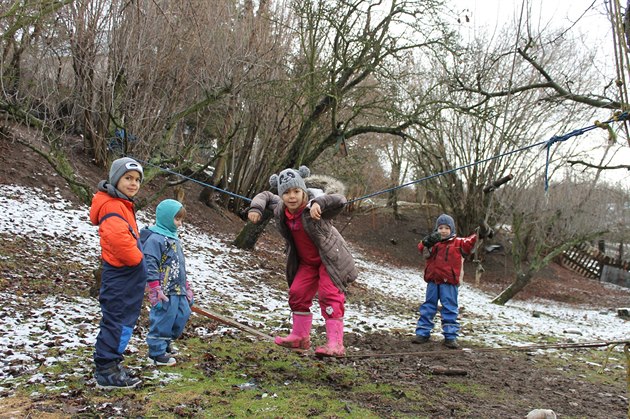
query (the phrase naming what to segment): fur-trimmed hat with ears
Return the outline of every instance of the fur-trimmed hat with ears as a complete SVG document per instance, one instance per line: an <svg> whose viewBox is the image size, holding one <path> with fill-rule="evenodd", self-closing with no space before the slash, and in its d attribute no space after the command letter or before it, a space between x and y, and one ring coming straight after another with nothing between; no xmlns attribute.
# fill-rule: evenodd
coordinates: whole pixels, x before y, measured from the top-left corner
<svg viewBox="0 0 630 419"><path fill-rule="evenodd" d="M277 188L278 192L278 195L282 196L289 188L297 188L301 189L306 193L308 193L304 178L310 176L310 169L306 166L301 166L297 171L290 168L281 171L279 175L274 174L270 177L269 182L272 188Z"/></svg>

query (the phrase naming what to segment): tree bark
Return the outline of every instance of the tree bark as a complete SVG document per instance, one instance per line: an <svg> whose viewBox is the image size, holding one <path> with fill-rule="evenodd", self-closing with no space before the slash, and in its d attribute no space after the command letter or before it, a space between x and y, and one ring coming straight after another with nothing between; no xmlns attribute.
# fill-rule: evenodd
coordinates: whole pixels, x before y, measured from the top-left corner
<svg viewBox="0 0 630 419"><path fill-rule="evenodd" d="M237 248L249 250L253 249L258 239L271 219L273 214L271 210L266 210L263 214L261 222L257 224L254 224L250 222L247 223L232 243Z"/></svg>
<svg viewBox="0 0 630 419"><path fill-rule="evenodd" d="M529 269L525 271L520 271L517 273L515 281L496 297L492 301L493 304L503 305L511 299L527 285L528 285L531 280L533 276L533 271Z"/></svg>

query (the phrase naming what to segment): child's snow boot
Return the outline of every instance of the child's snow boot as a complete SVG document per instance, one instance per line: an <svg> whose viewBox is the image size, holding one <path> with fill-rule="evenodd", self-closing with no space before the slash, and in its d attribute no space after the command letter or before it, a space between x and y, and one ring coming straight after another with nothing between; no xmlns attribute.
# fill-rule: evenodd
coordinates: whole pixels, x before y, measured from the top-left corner
<svg viewBox="0 0 630 419"><path fill-rule="evenodd" d="M447 348L454 349L459 349L460 347L456 339L454 338L450 339L446 339L444 340L444 344Z"/></svg>
<svg viewBox="0 0 630 419"><path fill-rule="evenodd" d="M287 348L305 350L310 349L310 332L312 324L312 313L301 313L293 312L293 322L292 331L288 336L284 337L276 336L274 340L276 344Z"/></svg>
<svg viewBox="0 0 630 419"><path fill-rule="evenodd" d="M326 319L326 330L327 342L324 346L316 348L315 353L318 356L340 357L345 355L345 350L343 342L343 319Z"/></svg>
<svg viewBox="0 0 630 419"><path fill-rule="evenodd" d="M165 354L167 353L155 356L149 356L150 362L157 366L172 366L176 364L176 359L168 354Z"/></svg>
<svg viewBox="0 0 630 419"><path fill-rule="evenodd" d="M165 351L165 353L172 356L180 354L179 353L178 348L170 342L169 342Z"/></svg>
<svg viewBox="0 0 630 419"><path fill-rule="evenodd" d="M121 367L119 364L115 364L107 368L101 369L97 368L95 375L97 388L106 389L115 389L134 388L143 382L135 377L128 375L128 369Z"/></svg>

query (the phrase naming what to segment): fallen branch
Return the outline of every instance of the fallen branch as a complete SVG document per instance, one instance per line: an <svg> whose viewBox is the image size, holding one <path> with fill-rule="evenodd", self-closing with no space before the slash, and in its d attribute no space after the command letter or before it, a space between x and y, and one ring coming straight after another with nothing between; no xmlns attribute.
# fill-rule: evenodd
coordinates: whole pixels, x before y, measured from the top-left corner
<svg viewBox="0 0 630 419"><path fill-rule="evenodd" d="M431 366L430 369L431 373L435 375L458 376L465 376L467 375L467 371L462 369L450 368L445 367L441 366Z"/></svg>
<svg viewBox="0 0 630 419"><path fill-rule="evenodd" d="M192 311L196 313L204 316L224 324L234 327L258 337L267 340L273 340L273 337L253 328L240 323L235 320L229 318L205 309L200 308L196 306L192 306Z"/></svg>

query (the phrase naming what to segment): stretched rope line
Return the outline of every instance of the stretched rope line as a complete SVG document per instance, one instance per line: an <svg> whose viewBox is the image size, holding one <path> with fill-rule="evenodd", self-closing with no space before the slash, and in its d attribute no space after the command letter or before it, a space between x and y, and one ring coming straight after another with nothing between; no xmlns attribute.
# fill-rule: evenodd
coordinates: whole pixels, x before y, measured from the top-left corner
<svg viewBox="0 0 630 419"><path fill-rule="evenodd" d="M550 155L550 150L551 146L557 143L563 142L573 137L581 135L596 128L600 128L611 122L626 121L629 116L628 112L624 112L615 115L607 121L603 122L596 121L594 125L574 130L566 134L559 136L553 136L548 140L542 141L526 146L467 164L448 170L434 174L412 181L393 187L378 191L347 201L346 205L375 196L389 192L422 182L467 168L483 163L527 150L536 147L545 145L546 149L545 178L545 191L548 191L548 174ZM250 198L240 195L190 177L159 166L132 156L127 156L135 159L139 162L156 168L167 173L181 177L201 185L243 200L247 202L251 202Z"/></svg>
<svg viewBox="0 0 630 419"><path fill-rule="evenodd" d="M550 344L519 346L513 346L494 348L466 348L459 350L442 350L436 351L414 352L384 353L350 354L338 358L376 358L406 356L421 356L444 355L456 355L460 356L462 352L478 352L511 351L524 351L552 349L571 349L592 348L613 346L620 345L625 345L630 348L630 340L623 341L602 341L578 343Z"/></svg>
<svg viewBox="0 0 630 419"><path fill-rule="evenodd" d="M544 145L547 149L547 156L545 172L545 190L548 190L548 176L549 154L549 150L552 145L556 143L565 141L572 137L577 136L594 129L600 124L605 124L618 121L623 121L628 119L628 112L623 112L602 123L596 122L598 124L575 130L561 136L554 136L550 139L533 144L477 161L445 171L434 174L409 182L390 188L379 191L348 201L348 204L354 202L365 199L425 181L436 177L451 173L479 164L530 149L535 147Z"/></svg>
<svg viewBox="0 0 630 419"><path fill-rule="evenodd" d="M130 155L128 157L132 158L137 161L145 165L148 165L159 169L170 174L178 176L191 181L200 185L211 188L215 190L229 195L238 198L242 199L247 202L251 202L251 199L246 197L217 187L211 184L205 183L198 180L182 174L178 173L166 168L163 168L159 166L143 160L137 158Z"/></svg>
<svg viewBox="0 0 630 419"><path fill-rule="evenodd" d="M434 174L387 189L379 191L348 201L348 204L357 201L362 200L408 186L451 173L473 166L479 164L513 154L538 146L544 145L547 141L542 141L537 143L504 153L491 157L473 162L456 168Z"/></svg>

